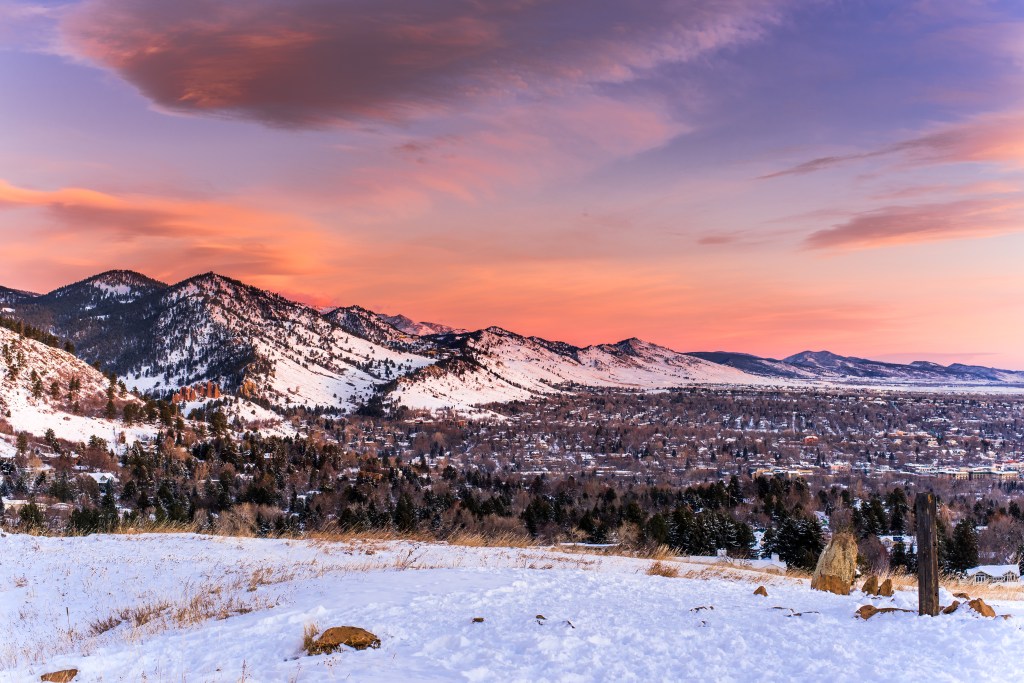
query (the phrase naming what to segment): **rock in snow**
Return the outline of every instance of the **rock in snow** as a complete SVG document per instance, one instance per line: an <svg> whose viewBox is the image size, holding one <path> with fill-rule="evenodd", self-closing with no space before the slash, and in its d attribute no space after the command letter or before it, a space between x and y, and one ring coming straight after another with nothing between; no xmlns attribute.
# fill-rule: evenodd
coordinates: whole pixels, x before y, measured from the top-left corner
<svg viewBox="0 0 1024 683"><path fill-rule="evenodd" d="M376 649L381 646L381 641L376 635L362 628L350 626L330 627L312 643L308 649L308 655L332 654L342 646L346 646L358 650L364 650L369 648Z"/></svg>
<svg viewBox="0 0 1024 683"><path fill-rule="evenodd" d="M852 534L845 532L835 534L820 556L813 574L811 586L815 589L843 595L849 594L856 572L857 544L856 539Z"/></svg>

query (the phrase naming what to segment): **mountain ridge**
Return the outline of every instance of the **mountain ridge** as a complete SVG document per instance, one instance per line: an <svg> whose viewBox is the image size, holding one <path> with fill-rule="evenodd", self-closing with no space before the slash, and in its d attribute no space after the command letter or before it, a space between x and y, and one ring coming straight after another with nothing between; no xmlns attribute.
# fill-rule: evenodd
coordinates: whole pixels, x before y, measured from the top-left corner
<svg viewBox="0 0 1024 683"><path fill-rule="evenodd" d="M524 335L496 326L469 331L435 323L418 323L403 315L385 315L356 305L321 311L273 292L210 271L169 284L130 270L109 270L40 295L0 287L0 300L9 315L73 341L83 358L123 375L130 386L158 396L195 382L210 381L280 409L298 405L351 411L375 397L417 408L470 407L585 387L647 390L700 385L785 386L837 384L998 387L1024 385L1024 372L956 363L946 366L921 360L904 365L809 349L781 359L724 351L683 353L636 337L585 346Z"/></svg>

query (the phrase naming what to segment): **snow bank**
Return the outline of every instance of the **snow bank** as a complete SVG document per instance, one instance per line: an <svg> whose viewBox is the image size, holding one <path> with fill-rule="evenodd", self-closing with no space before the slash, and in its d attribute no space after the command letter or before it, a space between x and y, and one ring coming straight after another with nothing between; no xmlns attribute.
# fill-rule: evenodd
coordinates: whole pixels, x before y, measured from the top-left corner
<svg viewBox="0 0 1024 683"><path fill-rule="evenodd" d="M82 670L75 682L116 681L616 681L887 680L1000 681L1024 679L1022 619L1024 603L995 601L996 611L1014 619L984 619L965 611L935 619L900 613L879 615L866 622L853 617L855 609L868 600L810 591L805 582L737 570L727 579L709 567L680 563L681 579L646 575L650 561L543 550L462 548L414 543L325 543L170 535L111 536L53 539L7 534L0 541L0 682L35 680L44 672L71 666ZM315 622L320 628L349 624L370 630L384 641L380 649L312 657L301 654L302 628ZM899 592L894 599L872 598L874 604L914 608L917 595ZM768 584L768 599L751 594L758 583Z"/></svg>

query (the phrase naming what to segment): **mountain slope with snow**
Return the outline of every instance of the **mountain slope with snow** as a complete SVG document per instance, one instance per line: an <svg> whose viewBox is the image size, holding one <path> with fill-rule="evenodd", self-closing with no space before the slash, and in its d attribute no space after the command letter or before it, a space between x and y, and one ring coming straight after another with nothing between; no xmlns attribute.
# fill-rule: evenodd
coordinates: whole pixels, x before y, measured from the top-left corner
<svg viewBox="0 0 1024 683"><path fill-rule="evenodd" d="M582 348L562 343L524 337L496 327L459 335L442 335L435 338L451 350L453 357L400 380L393 394L405 405L431 408L460 407L513 400L580 387L596 387L630 389L653 389L696 385L723 384L765 385L769 382L763 378L636 339Z"/></svg>
<svg viewBox="0 0 1024 683"><path fill-rule="evenodd" d="M75 442L85 442L93 435L109 441L117 434L127 432L126 438L152 432L148 427L126 428L123 423L105 418L109 378L68 352L22 336L0 326L0 417L0 422L5 422L12 431L42 436L51 428L56 437ZM129 394L123 396L116 394L115 405L119 414L125 403L140 401Z"/></svg>
<svg viewBox="0 0 1024 683"><path fill-rule="evenodd" d="M328 320L350 333L379 345L395 350L416 352L428 355L434 354L437 349L430 341L421 339L420 335L408 332L391 324L388 317L358 306L349 306L330 311L325 316Z"/></svg>
<svg viewBox="0 0 1024 683"><path fill-rule="evenodd" d="M230 388L245 388L246 393L278 405L336 406L351 410L367 399L379 385L430 362L427 358L413 353L396 351L344 331L314 309L273 294L215 274L206 274L178 283L147 304L152 317L147 320L146 333L151 339L137 339L137 346L144 351L133 356L134 367L125 370L134 383L148 388L171 387L212 378Z"/></svg>
<svg viewBox="0 0 1024 683"><path fill-rule="evenodd" d="M916 611L916 591L898 590L894 597L842 596L810 590L806 580L669 559L662 562L680 572L677 578L648 575L651 560L560 552L556 549L471 548L406 542L340 542L211 537L173 534L47 538L6 533L0 543L0 680L31 681L57 669L79 669L75 683L130 681L206 681L213 683L300 681L794 681L1012 681L1024 679L1022 660L1024 601L986 600L1012 619L985 619L966 607L934 618L903 612L876 615L866 622L853 616L864 603ZM303 632L345 625L362 627L380 637L380 648L309 656L302 651ZM758 584L767 586L768 598L752 594ZM942 590L942 605L954 598Z"/></svg>
<svg viewBox="0 0 1024 683"><path fill-rule="evenodd" d="M406 316L400 314L396 315L391 315L379 314L380 318L395 328L408 334L419 336L442 334L464 333L468 330L461 329L438 323L426 322L416 322Z"/></svg>

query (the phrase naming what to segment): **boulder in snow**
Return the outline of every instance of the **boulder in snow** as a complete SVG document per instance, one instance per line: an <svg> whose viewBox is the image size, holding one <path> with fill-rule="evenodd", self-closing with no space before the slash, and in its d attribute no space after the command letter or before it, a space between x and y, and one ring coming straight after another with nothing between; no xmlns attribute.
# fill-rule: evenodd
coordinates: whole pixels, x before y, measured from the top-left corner
<svg viewBox="0 0 1024 683"><path fill-rule="evenodd" d="M359 650L370 648L376 649L381 646L381 641L376 635L362 628L350 626L330 627L318 638L310 644L307 651L309 655L331 654L343 645Z"/></svg>
<svg viewBox="0 0 1024 683"><path fill-rule="evenodd" d="M869 604L859 607L856 615L865 620L869 619L877 614L885 613L900 612L913 613L913 610L891 607L877 608Z"/></svg>
<svg viewBox="0 0 1024 683"><path fill-rule="evenodd" d="M813 575L811 585L812 589L825 591L843 595L848 595L855 577L857 553L857 543L854 535L845 531L835 534L820 556Z"/></svg>
<svg viewBox="0 0 1024 683"><path fill-rule="evenodd" d="M968 602L968 605L976 612L982 616L987 617L994 618L996 614L992 607L988 605L981 598L977 598Z"/></svg>
<svg viewBox="0 0 1024 683"><path fill-rule="evenodd" d="M44 674L40 678L41 681L51 683L68 683L76 677L78 673L78 669L67 669Z"/></svg>

